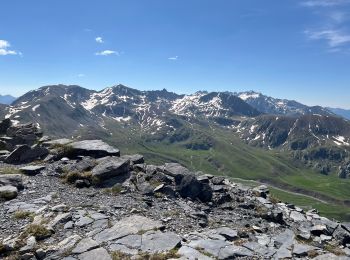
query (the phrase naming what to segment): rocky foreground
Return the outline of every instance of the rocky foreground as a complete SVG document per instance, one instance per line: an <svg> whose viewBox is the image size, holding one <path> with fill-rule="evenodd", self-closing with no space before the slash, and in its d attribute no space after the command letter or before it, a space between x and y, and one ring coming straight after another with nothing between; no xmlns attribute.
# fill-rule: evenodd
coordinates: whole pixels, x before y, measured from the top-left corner
<svg viewBox="0 0 350 260"><path fill-rule="evenodd" d="M1 200L0 215L0 258L9 259L100 259L232 259L348 259L350 255L350 223L339 223L320 216L313 210L306 212L296 206L280 202L269 196L268 187L260 186L252 189L232 182L224 178L200 173L194 173L177 163L168 163L158 166L146 164L142 155L120 155L120 151L99 140L74 141L69 139L51 140L30 124L13 126L8 119L0 122L0 196Z"/></svg>

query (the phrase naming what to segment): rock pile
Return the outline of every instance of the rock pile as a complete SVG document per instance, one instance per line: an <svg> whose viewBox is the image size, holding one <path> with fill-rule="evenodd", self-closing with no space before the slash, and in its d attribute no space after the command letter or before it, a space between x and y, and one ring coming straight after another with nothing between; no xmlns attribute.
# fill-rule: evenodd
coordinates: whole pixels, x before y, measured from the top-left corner
<svg viewBox="0 0 350 260"><path fill-rule="evenodd" d="M350 224L336 222L320 216L313 210L306 211L293 205L275 201L269 195L267 186L260 186L253 189L242 186L222 177L194 173L177 163L167 163L163 165L147 165L141 155L120 155L120 151L99 140L74 141L69 139L51 140L45 138L37 143L15 144L0 164L0 196L2 200L0 210L0 257L11 259L80 259L84 260L95 259L236 259L348 259L350 255ZM33 149L35 145L47 150L45 157L39 157L33 162L19 160L9 164L6 158L23 144ZM17 130L23 140L27 140L24 133L34 133L39 138L32 124L16 128L33 130ZM2 122L0 128L3 134L13 133L9 125Z"/></svg>

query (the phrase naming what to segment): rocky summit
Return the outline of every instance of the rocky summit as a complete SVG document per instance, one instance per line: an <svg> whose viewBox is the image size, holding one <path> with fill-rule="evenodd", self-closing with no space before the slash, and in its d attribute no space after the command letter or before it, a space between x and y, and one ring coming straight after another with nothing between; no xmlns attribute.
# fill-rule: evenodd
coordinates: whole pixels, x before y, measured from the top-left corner
<svg viewBox="0 0 350 260"><path fill-rule="evenodd" d="M270 195L268 187L264 186L249 188L225 178L192 171L177 163L171 162L161 165L148 164L141 155L124 155L117 149L99 140L76 140L66 139L52 140L44 135L32 124L12 126L8 119L0 124L1 137L0 168L0 257L4 259L64 259L68 260L111 259L278 259L350 259L350 223L342 223L322 217L314 210L305 211L294 205L278 201Z"/></svg>

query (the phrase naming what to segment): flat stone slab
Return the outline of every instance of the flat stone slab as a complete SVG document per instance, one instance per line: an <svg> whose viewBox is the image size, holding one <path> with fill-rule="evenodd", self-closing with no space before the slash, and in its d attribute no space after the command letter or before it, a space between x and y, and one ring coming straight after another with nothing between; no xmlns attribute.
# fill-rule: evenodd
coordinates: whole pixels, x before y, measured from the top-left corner
<svg viewBox="0 0 350 260"><path fill-rule="evenodd" d="M80 254L91 250L96 248L100 245L98 243L90 238L85 238L81 240L72 251L72 253L76 254Z"/></svg>
<svg viewBox="0 0 350 260"><path fill-rule="evenodd" d="M160 231L151 231L146 233L142 236L142 238L141 251L146 252L153 253L159 253L169 251L175 248L180 245L181 241L181 238L177 235L175 233L169 232L164 233Z"/></svg>
<svg viewBox="0 0 350 260"><path fill-rule="evenodd" d="M109 254L106 249L102 248L99 248L92 250L79 255L78 258L80 260L112 260L111 256Z"/></svg>
<svg viewBox="0 0 350 260"><path fill-rule="evenodd" d="M20 167L20 171L25 174L28 175L35 175L41 173L39 172L43 170L47 167L43 166L26 166L21 168Z"/></svg>
<svg viewBox="0 0 350 260"><path fill-rule="evenodd" d="M134 215L123 219L117 222L112 228L106 229L94 236L94 239L99 243L119 239L126 236L145 232L151 230L159 229L164 225L159 221L155 221L151 219L142 216Z"/></svg>
<svg viewBox="0 0 350 260"><path fill-rule="evenodd" d="M77 155L90 156L95 158L99 158L109 156L120 156L120 152L119 149L117 149L109 145L101 140L83 140L85 141L80 141L71 143L68 145L72 148L72 152Z"/></svg>

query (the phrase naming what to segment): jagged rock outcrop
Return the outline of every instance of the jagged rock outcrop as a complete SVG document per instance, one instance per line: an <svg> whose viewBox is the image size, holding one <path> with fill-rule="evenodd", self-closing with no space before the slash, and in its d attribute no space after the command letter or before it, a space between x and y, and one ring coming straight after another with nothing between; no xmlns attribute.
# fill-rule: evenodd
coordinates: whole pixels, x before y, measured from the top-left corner
<svg viewBox="0 0 350 260"><path fill-rule="evenodd" d="M114 153L118 149L108 148L114 154L96 153L88 153L83 149L76 150L74 156L69 158L56 155L58 150L69 152L70 142L54 141L47 145L49 153L45 159L35 164L8 164L0 163L0 197L6 193L5 200L0 201L0 257L27 259L233 259L237 258L252 259L346 259L350 258L350 223L341 223L319 216L315 210L306 211L293 205L272 200L267 186L259 186L253 189L240 185L220 176L200 175L176 163L168 163L164 165L153 165L145 163L142 155L122 155ZM100 151L108 147L102 141L94 141L94 151ZM85 140L83 144L88 144L90 140Z"/></svg>

